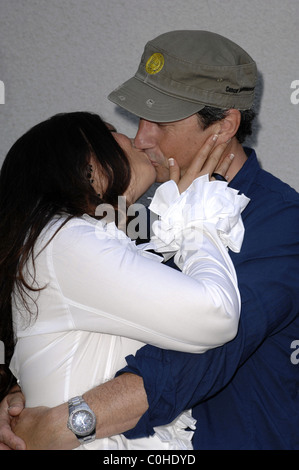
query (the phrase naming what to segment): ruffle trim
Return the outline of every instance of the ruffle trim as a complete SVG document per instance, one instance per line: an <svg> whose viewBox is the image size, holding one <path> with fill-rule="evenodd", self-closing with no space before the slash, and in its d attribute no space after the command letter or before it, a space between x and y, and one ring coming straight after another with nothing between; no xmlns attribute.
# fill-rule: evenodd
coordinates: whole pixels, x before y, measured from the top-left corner
<svg viewBox="0 0 299 470"><path fill-rule="evenodd" d="M161 426L154 428L156 434L162 442L169 444L169 450L193 450L192 441L191 443L194 432L193 432L196 428L196 420L192 417L191 410L189 410L184 412L180 415L171 423L165 426Z"/></svg>
<svg viewBox="0 0 299 470"><path fill-rule="evenodd" d="M244 194L239 194L237 190L229 187L227 182L219 181L209 181L209 175L203 175L195 180L181 195L175 181L169 181L158 187L149 208L153 212L160 216L159 220L155 221L152 228L155 235L151 239L157 252L177 251L181 246L183 230L189 227L198 227L205 231L211 232L212 228L215 229L224 246L235 252L240 252L244 236L244 227L241 214L250 201Z"/></svg>

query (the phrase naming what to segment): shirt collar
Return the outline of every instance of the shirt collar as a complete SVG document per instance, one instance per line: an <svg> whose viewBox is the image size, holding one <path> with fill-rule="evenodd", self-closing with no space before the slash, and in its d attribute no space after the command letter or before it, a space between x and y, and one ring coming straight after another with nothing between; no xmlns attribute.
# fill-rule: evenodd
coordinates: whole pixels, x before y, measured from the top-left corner
<svg viewBox="0 0 299 470"><path fill-rule="evenodd" d="M235 189L240 190L246 194L250 192L250 188L251 184L255 182L257 174L260 170L260 166L258 162L256 154L254 150L244 146L244 150L248 158L242 167L229 184L229 186Z"/></svg>

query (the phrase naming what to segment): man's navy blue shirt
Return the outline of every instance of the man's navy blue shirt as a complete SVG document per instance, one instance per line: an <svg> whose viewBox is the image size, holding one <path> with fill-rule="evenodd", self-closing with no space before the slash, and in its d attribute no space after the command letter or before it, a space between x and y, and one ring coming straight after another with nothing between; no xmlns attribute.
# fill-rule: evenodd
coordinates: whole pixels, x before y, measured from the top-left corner
<svg viewBox="0 0 299 470"><path fill-rule="evenodd" d="M299 195L295 190L260 168L254 150L245 149L249 158L230 185L252 199L242 214L245 230L245 239L240 253L230 253L237 273L242 302L239 330L235 339L223 346L198 355L165 350L148 345L140 349L135 356L127 357L127 367L120 372L133 372L143 377L150 407L134 429L125 433L129 439L153 434L153 427L171 422L183 409L193 408L193 415L197 420L197 427L193 439L193 449L299 449L299 236Z"/></svg>

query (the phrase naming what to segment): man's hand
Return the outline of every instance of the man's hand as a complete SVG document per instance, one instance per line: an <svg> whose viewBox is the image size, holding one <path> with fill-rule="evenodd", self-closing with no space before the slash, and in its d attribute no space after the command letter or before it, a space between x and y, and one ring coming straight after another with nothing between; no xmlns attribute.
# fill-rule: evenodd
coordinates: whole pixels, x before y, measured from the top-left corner
<svg viewBox="0 0 299 470"><path fill-rule="evenodd" d="M79 446L80 444L76 437L66 426L68 414L68 405L65 403L54 408L50 408L42 406L31 408L26 408L16 417L11 420L11 425L13 432L26 442L26 450L70 450Z"/></svg>
<svg viewBox="0 0 299 470"><path fill-rule="evenodd" d="M25 442L19 437L15 435L11 427L13 417L18 417L24 408L24 397L19 387L15 385L11 390L9 394L4 398L0 404L0 450L25 450L26 448Z"/></svg>
<svg viewBox="0 0 299 470"><path fill-rule="evenodd" d="M12 419L11 424L12 430L21 438L25 441L27 450L45 450L59 448L59 443L54 442L55 438L54 433L49 431L47 424L48 418L49 420L50 409L46 407L36 407L34 408L25 408L20 415Z"/></svg>
<svg viewBox="0 0 299 470"><path fill-rule="evenodd" d="M0 450L28 450L71 449L78 446L79 442L75 437L73 433L66 428L66 422L68 414L67 409L67 405L61 405L51 410L50 408L44 407L29 408L25 409L25 399L19 386L14 386L8 395L4 398L0 404Z"/></svg>
<svg viewBox="0 0 299 470"><path fill-rule="evenodd" d="M64 403L53 408L41 407L23 409L24 405L24 397L19 391L13 397L10 393L0 405L0 444L0 450L18 449L39 450L67 450L76 448L81 444L67 426L68 414L68 404ZM126 373L102 384L87 392L83 396L97 416L96 438L101 438L119 434L133 428L148 408L147 396L144 387L142 378L134 374ZM18 438L14 433L18 434Z"/></svg>

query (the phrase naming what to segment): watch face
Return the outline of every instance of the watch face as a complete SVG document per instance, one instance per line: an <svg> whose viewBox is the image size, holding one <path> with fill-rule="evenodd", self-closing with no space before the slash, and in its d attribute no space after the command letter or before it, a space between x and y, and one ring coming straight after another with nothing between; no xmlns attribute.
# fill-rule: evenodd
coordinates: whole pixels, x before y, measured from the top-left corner
<svg viewBox="0 0 299 470"><path fill-rule="evenodd" d="M78 410L72 414L70 423L72 427L74 430L75 434L82 436L86 436L88 435L94 430L95 426L94 418L92 414L88 411L86 410Z"/></svg>

